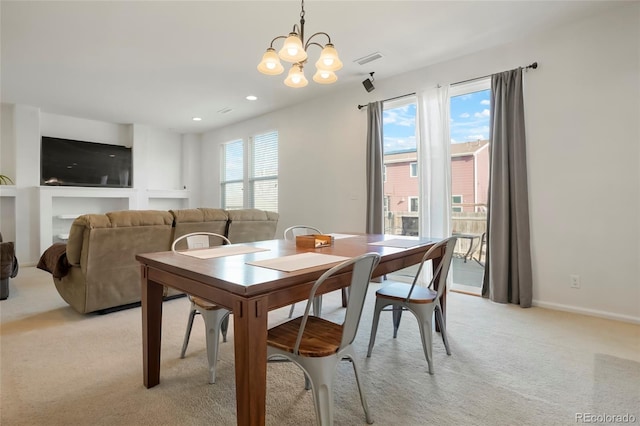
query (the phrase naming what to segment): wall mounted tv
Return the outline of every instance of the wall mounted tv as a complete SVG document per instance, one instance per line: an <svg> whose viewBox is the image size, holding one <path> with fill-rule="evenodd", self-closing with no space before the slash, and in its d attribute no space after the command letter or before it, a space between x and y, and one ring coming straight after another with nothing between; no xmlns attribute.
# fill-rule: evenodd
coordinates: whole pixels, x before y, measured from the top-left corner
<svg viewBox="0 0 640 426"><path fill-rule="evenodd" d="M52 185L94 187L131 187L132 165L132 149L122 146L42 136L41 143L41 185Z"/></svg>

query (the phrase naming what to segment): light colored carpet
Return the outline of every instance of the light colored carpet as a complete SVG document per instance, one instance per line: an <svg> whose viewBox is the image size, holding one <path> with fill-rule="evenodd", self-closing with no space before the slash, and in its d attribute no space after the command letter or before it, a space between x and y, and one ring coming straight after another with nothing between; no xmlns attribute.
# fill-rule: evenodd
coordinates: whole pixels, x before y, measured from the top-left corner
<svg viewBox="0 0 640 426"><path fill-rule="evenodd" d="M640 423L640 326L538 308L523 309L510 305L499 305L477 297L449 293L448 329L453 355L447 357L439 334L434 335L435 375L429 376L413 315L404 314L398 339L391 339L391 314L384 314L372 358L365 358L370 328L374 293L378 285L372 283L356 343L370 406L376 425L576 425L576 413L609 414L632 414ZM10 298L0 303L1 404L0 423L9 425L235 425L235 401L232 332L228 343L222 344L216 385L208 385L203 321L197 317L186 359L178 359L188 312L188 301L182 298L164 304L161 385L149 390L142 386L141 315L139 307L106 315L78 315L60 299L49 275L32 267L22 268L17 278L12 281ZM302 374L292 363L268 365L267 425L313 425L315 420L310 392L304 391ZM365 425L351 364L344 362L336 372L335 425ZM323 305L328 318L341 315L338 292L325 298ZM286 318L288 307L270 313L270 322L274 324Z"/></svg>

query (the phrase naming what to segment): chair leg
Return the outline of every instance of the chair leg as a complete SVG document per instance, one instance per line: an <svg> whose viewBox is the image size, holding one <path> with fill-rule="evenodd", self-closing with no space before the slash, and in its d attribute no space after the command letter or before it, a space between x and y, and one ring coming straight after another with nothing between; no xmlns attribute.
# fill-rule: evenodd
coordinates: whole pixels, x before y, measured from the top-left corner
<svg viewBox="0 0 640 426"><path fill-rule="evenodd" d="M206 335L207 355L209 367L209 383L211 384L215 383L216 377L216 367L218 358L219 342L219 336L221 333L222 324L228 317L229 311L219 309L201 312L205 323L206 331Z"/></svg>
<svg viewBox="0 0 640 426"><path fill-rule="evenodd" d="M334 398L333 391L333 380L335 372L335 360L317 358L316 360L305 363L305 367L309 374L309 378L311 382L316 417L318 426L333 426L333 402ZM334 364L333 367L329 363Z"/></svg>
<svg viewBox="0 0 640 426"><path fill-rule="evenodd" d="M349 294L348 287L345 287L341 289L342 303L342 307L344 307L346 308L348 304L348 298Z"/></svg>
<svg viewBox="0 0 640 426"><path fill-rule="evenodd" d="M293 312L294 314L295 304L292 304L290 310L288 317L288 318L292 318Z"/></svg>
<svg viewBox="0 0 640 426"><path fill-rule="evenodd" d="M229 321L229 315L227 315L222 321L221 326L221 330L223 338L223 342L227 342L227 336Z"/></svg>
<svg viewBox="0 0 640 426"><path fill-rule="evenodd" d="M394 329L393 334L393 338L396 338L399 327L403 309L402 308L401 306L394 305L393 308L393 327Z"/></svg>
<svg viewBox="0 0 640 426"><path fill-rule="evenodd" d="M313 314L318 317L322 316L321 315L322 307L322 296L318 296L314 298L312 306L313 310Z"/></svg>
<svg viewBox="0 0 640 426"><path fill-rule="evenodd" d="M424 318L417 317L418 321L421 338L423 346L423 350L428 364L429 374L434 374L433 368L432 351L432 324L430 319L431 315Z"/></svg>
<svg viewBox="0 0 640 426"><path fill-rule="evenodd" d="M448 341L446 330L445 322L443 318L441 309L439 305L435 305L435 314L436 322L439 326L442 339L445 346L446 351L447 355L451 355L450 347Z"/></svg>
<svg viewBox="0 0 640 426"><path fill-rule="evenodd" d="M305 386L305 390L311 390L311 382L307 374L305 373L304 372Z"/></svg>
<svg viewBox="0 0 640 426"><path fill-rule="evenodd" d="M383 307L384 307L384 303L380 299L376 298L376 302L374 310L374 314L373 318L369 344L368 348L367 357L371 357L372 350L374 345L378 327L379 323L380 313Z"/></svg>
<svg viewBox="0 0 640 426"><path fill-rule="evenodd" d="M352 363L358 388L360 395L362 405L365 413L366 421L369 425L374 423L370 414L367 402L362 386L359 375L359 368L356 361L354 356L349 356L348 360Z"/></svg>
<svg viewBox="0 0 640 426"><path fill-rule="evenodd" d="M189 341L195 315L197 314L197 310L192 306L188 319L187 328L185 334L181 351L180 358L184 358Z"/></svg>

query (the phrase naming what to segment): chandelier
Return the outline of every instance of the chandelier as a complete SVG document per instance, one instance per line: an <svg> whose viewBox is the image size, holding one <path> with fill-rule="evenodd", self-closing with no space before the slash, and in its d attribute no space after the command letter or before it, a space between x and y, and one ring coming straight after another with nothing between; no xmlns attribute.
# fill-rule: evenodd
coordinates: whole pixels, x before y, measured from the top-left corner
<svg viewBox="0 0 640 426"><path fill-rule="evenodd" d="M301 1L300 25L294 24L293 29L288 35L275 37L264 54L257 68L262 73L268 75L279 75L285 70L280 60L293 63L284 82L286 86L297 88L305 86L309 83L304 74L304 66L308 60L307 49L314 44L322 49L319 59L315 64L316 72L313 77L314 81L321 84L331 84L338 80L335 71L342 69L342 64L328 34L324 32L313 33L305 42L304 37L305 12L304 7L304 0ZM283 46L277 54L273 46L274 42L280 39L285 39ZM317 36L325 36L329 40L324 46L312 40Z"/></svg>

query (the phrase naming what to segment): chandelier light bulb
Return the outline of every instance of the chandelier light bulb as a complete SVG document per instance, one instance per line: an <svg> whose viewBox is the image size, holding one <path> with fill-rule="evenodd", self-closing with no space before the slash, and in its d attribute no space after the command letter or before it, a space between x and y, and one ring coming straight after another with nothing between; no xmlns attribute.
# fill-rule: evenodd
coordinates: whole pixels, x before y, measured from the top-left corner
<svg viewBox="0 0 640 426"><path fill-rule="evenodd" d="M320 56L319 60L316 62L316 66L318 69L322 69L330 71L336 71L342 68L343 64L339 58L336 50L332 44L328 43L323 49Z"/></svg>
<svg viewBox="0 0 640 426"><path fill-rule="evenodd" d="M268 75L278 75L284 72L284 68L280 62L280 60L274 49L269 47L263 56L262 60L257 68L261 73Z"/></svg>
<svg viewBox="0 0 640 426"><path fill-rule="evenodd" d="M295 88L305 87L308 83L308 81L304 75L303 69L300 64L294 64L291 68L289 72L287 77L284 82L287 86Z"/></svg>
<svg viewBox="0 0 640 426"><path fill-rule="evenodd" d="M292 31L286 39L282 48L278 53L278 56L283 60L289 62L295 63L302 62L307 59L307 54L303 47L302 42L298 34Z"/></svg>
<svg viewBox="0 0 640 426"><path fill-rule="evenodd" d="M316 83L323 84L329 84L333 83L337 81L337 77L335 73L332 71L325 70L321 69L318 69L315 74L314 73L313 79Z"/></svg>

